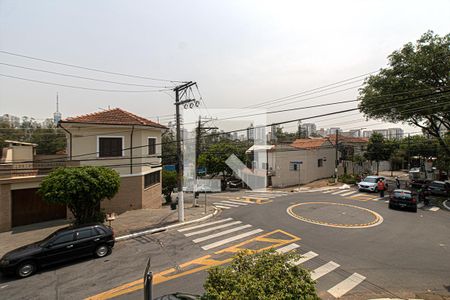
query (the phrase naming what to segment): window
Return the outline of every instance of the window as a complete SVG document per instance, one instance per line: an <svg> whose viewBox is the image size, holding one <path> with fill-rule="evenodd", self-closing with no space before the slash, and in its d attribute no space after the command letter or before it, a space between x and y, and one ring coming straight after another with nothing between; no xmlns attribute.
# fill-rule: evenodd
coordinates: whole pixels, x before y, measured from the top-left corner
<svg viewBox="0 0 450 300"><path fill-rule="evenodd" d="M145 175L144 178L144 188L146 188L156 184L160 182L160 171L158 171L156 172L150 173Z"/></svg>
<svg viewBox="0 0 450 300"><path fill-rule="evenodd" d="M73 232L69 232L71 233L67 233L63 234L55 239L55 240L52 244L54 245L61 244L74 241L73 240Z"/></svg>
<svg viewBox="0 0 450 300"><path fill-rule="evenodd" d="M99 227L95 227L95 228L97 232L97 234L103 235L107 235L106 234L105 230Z"/></svg>
<svg viewBox="0 0 450 300"><path fill-rule="evenodd" d="M84 229L77 232L77 239L79 240L92 237L93 235L91 228L87 228L89 229Z"/></svg>
<svg viewBox="0 0 450 300"><path fill-rule="evenodd" d="M298 171L300 166L300 164L295 162L290 162L289 169L291 171Z"/></svg>
<svg viewBox="0 0 450 300"><path fill-rule="evenodd" d="M156 154L156 138L148 138L148 154L151 155Z"/></svg>
<svg viewBox="0 0 450 300"><path fill-rule="evenodd" d="M121 137L99 137L98 140L98 147L99 157L114 157L123 156L123 138Z"/></svg>
<svg viewBox="0 0 450 300"><path fill-rule="evenodd" d="M318 167L323 167L323 159L318 159Z"/></svg>

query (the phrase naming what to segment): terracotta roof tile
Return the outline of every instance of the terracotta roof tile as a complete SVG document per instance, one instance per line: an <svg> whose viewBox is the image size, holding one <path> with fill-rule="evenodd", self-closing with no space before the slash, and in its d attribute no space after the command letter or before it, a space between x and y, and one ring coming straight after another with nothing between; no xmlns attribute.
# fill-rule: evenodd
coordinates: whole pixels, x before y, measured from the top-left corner
<svg viewBox="0 0 450 300"><path fill-rule="evenodd" d="M160 124L136 115L124 110L119 108L111 109L99 112L73 117L66 118L66 119L61 121L61 123L80 123L91 124L114 125L133 125L146 126L165 129L168 128Z"/></svg>
<svg viewBox="0 0 450 300"><path fill-rule="evenodd" d="M339 133L339 142L358 143L368 143L369 139L368 138L358 137L352 137L341 135ZM336 137L335 133L334 135L329 135L328 137L334 145L335 143Z"/></svg>
<svg viewBox="0 0 450 300"><path fill-rule="evenodd" d="M323 138L315 138L313 139L297 139L290 145L293 147L300 149L311 149L318 148L324 145L324 143L327 143L328 141L327 139Z"/></svg>

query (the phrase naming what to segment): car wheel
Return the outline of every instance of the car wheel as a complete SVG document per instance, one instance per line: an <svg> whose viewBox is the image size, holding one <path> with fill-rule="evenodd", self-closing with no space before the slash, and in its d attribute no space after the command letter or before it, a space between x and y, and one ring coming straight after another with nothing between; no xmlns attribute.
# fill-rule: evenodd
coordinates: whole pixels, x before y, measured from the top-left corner
<svg viewBox="0 0 450 300"><path fill-rule="evenodd" d="M99 245L95 250L95 256L99 258L104 257L108 255L110 251L110 247L106 245Z"/></svg>
<svg viewBox="0 0 450 300"><path fill-rule="evenodd" d="M32 261L25 261L18 266L16 270L16 273L18 277L23 278L28 277L32 275L36 272L37 268L36 263L35 263Z"/></svg>
<svg viewBox="0 0 450 300"><path fill-rule="evenodd" d="M379 192L377 188L375 188L374 191L376 193L378 193Z"/></svg>
<svg viewBox="0 0 450 300"><path fill-rule="evenodd" d="M393 209L393 205L391 204L388 205L389 209Z"/></svg>
<svg viewBox="0 0 450 300"><path fill-rule="evenodd" d="M415 213L417 213L417 207L415 207L411 210Z"/></svg>

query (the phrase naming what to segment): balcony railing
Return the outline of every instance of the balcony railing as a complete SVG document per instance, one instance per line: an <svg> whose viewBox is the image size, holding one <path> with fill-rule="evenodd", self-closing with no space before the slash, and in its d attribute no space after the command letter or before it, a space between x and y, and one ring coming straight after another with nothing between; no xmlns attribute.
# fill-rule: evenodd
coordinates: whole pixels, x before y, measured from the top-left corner
<svg viewBox="0 0 450 300"><path fill-rule="evenodd" d="M22 163L18 163L0 164L0 178L5 179L5 178L20 177L30 176L45 175L49 174L53 170L59 167L73 167L80 166L80 161L63 161L53 162L44 162Z"/></svg>

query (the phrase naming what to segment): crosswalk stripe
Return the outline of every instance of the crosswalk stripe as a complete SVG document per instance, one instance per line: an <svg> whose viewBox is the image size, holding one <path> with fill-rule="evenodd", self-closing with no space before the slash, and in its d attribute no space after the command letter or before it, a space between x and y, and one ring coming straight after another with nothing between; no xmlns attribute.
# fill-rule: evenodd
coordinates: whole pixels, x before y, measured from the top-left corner
<svg viewBox="0 0 450 300"><path fill-rule="evenodd" d="M305 262L318 256L318 254L312 251L310 251L302 255L302 257L298 260L291 262L295 265L299 265Z"/></svg>
<svg viewBox="0 0 450 300"><path fill-rule="evenodd" d="M214 203L214 206L218 208L227 209L231 209L231 207L225 206L220 205L216 203Z"/></svg>
<svg viewBox="0 0 450 300"><path fill-rule="evenodd" d="M343 193L347 191L348 190L342 190L332 193L332 195L335 195Z"/></svg>
<svg viewBox="0 0 450 300"><path fill-rule="evenodd" d="M314 280L316 280L325 275L329 273L339 267L340 265L332 261L329 262L319 267L311 272L311 278Z"/></svg>
<svg viewBox="0 0 450 300"><path fill-rule="evenodd" d="M185 234L186 237L190 236L204 233L212 231L223 228L228 227L239 224L243 223L240 221L235 221L229 223L205 229L193 232L192 232Z"/></svg>
<svg viewBox="0 0 450 300"><path fill-rule="evenodd" d="M277 253L286 253L300 247L298 244L294 243L288 245L283 247L276 250Z"/></svg>
<svg viewBox="0 0 450 300"><path fill-rule="evenodd" d="M332 189L328 190L322 192L324 193L330 193L334 191L335 190Z"/></svg>
<svg viewBox="0 0 450 300"><path fill-rule="evenodd" d="M346 193L345 193L340 196L347 196L357 193L357 191L351 191Z"/></svg>
<svg viewBox="0 0 450 300"><path fill-rule="evenodd" d="M349 291L358 285L366 279L367 278L357 273L353 273L353 274L333 287L328 290L328 294L329 293L336 298L342 297L344 295Z"/></svg>
<svg viewBox="0 0 450 300"><path fill-rule="evenodd" d="M198 238L193 240L194 243L199 243L203 241L224 235L241 230L247 228L251 227L253 225L246 224L248 225L245 225L237 227L227 230L217 233L209 235L204 237Z"/></svg>
<svg viewBox="0 0 450 300"><path fill-rule="evenodd" d="M382 199L383 198L378 198L380 197L371 199L373 201L378 201Z"/></svg>
<svg viewBox="0 0 450 300"><path fill-rule="evenodd" d="M234 219L230 218L225 218L227 219L217 220L219 221L210 222L202 224L189 227L180 229L179 228L178 232L183 232L187 231L204 227L211 225L226 222Z"/></svg>
<svg viewBox="0 0 450 300"><path fill-rule="evenodd" d="M245 206L249 204L247 203L234 201L224 200L220 202L223 203L227 203L231 204Z"/></svg>
<svg viewBox="0 0 450 300"><path fill-rule="evenodd" d="M437 211L441 208L434 206L429 209L427 210L432 211Z"/></svg>
<svg viewBox="0 0 450 300"><path fill-rule="evenodd" d="M239 205L234 204L230 204L225 201L221 201L218 203L216 204L223 205L231 207L239 207Z"/></svg>
<svg viewBox="0 0 450 300"><path fill-rule="evenodd" d="M203 246L202 247L203 250L207 250L218 247L223 245L240 239L259 233L263 231L262 229L258 229L248 232L232 237L222 240L218 241L214 243Z"/></svg>
<svg viewBox="0 0 450 300"><path fill-rule="evenodd" d="M389 200L386 200L383 202L388 203L389 203Z"/></svg>

